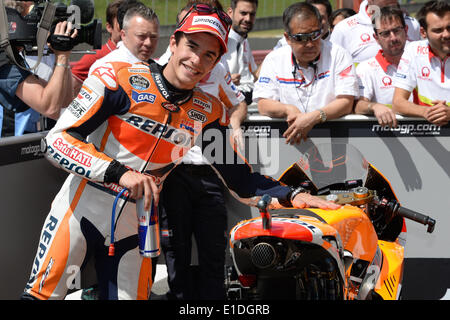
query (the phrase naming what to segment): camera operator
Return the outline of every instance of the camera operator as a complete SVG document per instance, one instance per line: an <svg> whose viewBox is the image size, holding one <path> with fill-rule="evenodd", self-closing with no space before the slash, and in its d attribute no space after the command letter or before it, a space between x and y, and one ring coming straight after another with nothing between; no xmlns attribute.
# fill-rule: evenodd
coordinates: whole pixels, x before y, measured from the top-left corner
<svg viewBox="0 0 450 320"><path fill-rule="evenodd" d="M71 102L72 94L72 77L69 64L69 58L71 50L65 51L57 50L49 44L55 55L55 63L53 73L48 82L38 77L29 70L25 70L10 61L0 66L0 105L3 110L1 137L18 135L22 135L27 124L18 124L23 129L22 132L15 130L17 115L26 111L31 108L46 117L57 119L59 116L61 108L66 106ZM72 30L72 23L65 21L56 24L54 35L75 38L77 35L77 29ZM25 60L23 48L19 47L15 47L16 53L16 58ZM22 121L27 121L31 118L22 117ZM0 51L0 55L6 56L5 52ZM26 10L20 13L26 16Z"/></svg>

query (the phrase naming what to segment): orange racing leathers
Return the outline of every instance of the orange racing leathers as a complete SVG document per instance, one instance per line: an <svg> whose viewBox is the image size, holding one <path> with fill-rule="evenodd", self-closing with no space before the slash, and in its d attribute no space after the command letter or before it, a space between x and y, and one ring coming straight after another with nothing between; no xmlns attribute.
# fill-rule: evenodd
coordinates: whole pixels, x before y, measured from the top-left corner
<svg viewBox="0 0 450 320"><path fill-rule="evenodd" d="M45 138L47 160L71 173L52 203L51 210L44 224L30 278L24 294L40 299L63 299L68 289L77 278L76 273L91 254L95 256L100 298L109 299L147 299L151 288L151 259L139 256L137 235L138 225L134 201L126 198L126 192L118 204L114 235L116 248L114 257L108 257L108 247L110 240L110 221L114 198L123 189L118 184L121 175L130 169L151 174L159 186L178 160L188 151L202 131L214 128L225 134L227 122L226 111L218 100L198 89L185 91L178 95L162 75L161 67L154 63L149 65L114 62L100 67L85 81L79 94L63 113L55 126ZM289 205L290 188L252 171L246 162L230 164L209 159L228 187L244 198L268 193L285 205Z"/></svg>

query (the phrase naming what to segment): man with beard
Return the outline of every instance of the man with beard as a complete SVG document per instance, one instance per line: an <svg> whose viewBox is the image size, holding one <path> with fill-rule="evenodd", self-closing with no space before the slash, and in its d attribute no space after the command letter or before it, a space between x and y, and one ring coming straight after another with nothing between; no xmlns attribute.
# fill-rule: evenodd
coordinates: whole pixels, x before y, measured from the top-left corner
<svg viewBox="0 0 450 320"><path fill-rule="evenodd" d="M240 91L244 94L247 105L252 104L252 94L255 80L258 76L258 72L247 37L249 32L252 30L255 22L258 0L232 0L227 11L232 20L232 25L227 43L228 51L222 58L222 62L227 64L231 74L232 81Z"/></svg>
<svg viewBox="0 0 450 320"><path fill-rule="evenodd" d="M431 123L438 125L446 125L450 119L450 103L449 99L450 85L450 5L448 1L433 0L426 3L417 14L421 27L421 34L426 40L414 42L407 46L400 61L394 81L395 88L393 102L393 110L404 115L422 117ZM414 89L418 90L414 94L414 102L407 101Z"/></svg>
<svg viewBox="0 0 450 320"><path fill-rule="evenodd" d="M392 81L405 46L407 37L406 30L406 26L402 11L395 7L385 7L380 10L380 16L375 20L374 31L374 37L381 48L375 57L371 58L360 63L357 67L356 72L358 76L360 84L360 97L355 107L355 113L362 114L374 114L380 125L393 127L397 127L397 121L391 105L394 91Z"/></svg>
<svg viewBox="0 0 450 320"><path fill-rule="evenodd" d="M335 26L331 35L330 41L345 48L351 55L354 62L359 63L375 56L380 48L373 36L372 18L377 14L378 9L389 6L395 6L399 7L398 0L364 0L361 4L358 13L344 20ZM420 40L419 24L416 19L406 15L403 16L407 27L407 39L410 41Z"/></svg>

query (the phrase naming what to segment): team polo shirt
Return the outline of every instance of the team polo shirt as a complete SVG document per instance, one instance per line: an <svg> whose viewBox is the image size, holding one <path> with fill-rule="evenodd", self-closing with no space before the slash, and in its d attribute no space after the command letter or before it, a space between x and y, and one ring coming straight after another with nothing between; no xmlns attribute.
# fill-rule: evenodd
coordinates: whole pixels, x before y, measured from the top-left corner
<svg viewBox="0 0 450 320"><path fill-rule="evenodd" d="M330 41L339 45L346 49L351 55L354 62L359 63L375 56L381 48L378 44L373 36L374 32L371 19L367 12L367 1L363 1L357 14L347 18L337 24L333 30L330 39ZM407 39L410 41L420 40L420 26L417 20L409 16L404 15L405 23L408 28L407 35Z"/></svg>
<svg viewBox="0 0 450 320"><path fill-rule="evenodd" d="M397 70L397 66L389 63L384 57L381 49L375 57L369 59L358 64L356 71L359 82L359 91L360 97L366 98L370 101L377 102L392 107L392 100L395 88L393 84L393 79Z"/></svg>
<svg viewBox="0 0 450 320"><path fill-rule="evenodd" d="M434 55L429 45L428 40L415 41L406 47L401 59L396 73L394 79L394 86L410 91L417 90L414 96L414 102L421 105L431 106L433 100L445 100L450 107L450 60L449 55L443 60Z"/></svg>
<svg viewBox="0 0 450 320"><path fill-rule="evenodd" d="M254 86L254 77L252 73L256 71L257 67L247 38L242 37L231 28L228 39L227 46L228 50L221 59L221 61L227 64L230 72L233 74L237 73L241 75L240 83L237 87L239 91L249 92L253 90Z"/></svg>
<svg viewBox="0 0 450 320"><path fill-rule="evenodd" d="M321 40L321 52L315 68L311 66L307 68L295 68L291 46L284 46L269 53L266 57L261 67L259 79L255 84L255 88L253 93L254 101L257 102L263 98L279 101L285 104L291 104L297 106L301 112L310 112L322 108L341 95L345 95L358 96L358 84L352 59L346 50L339 46L335 45L328 41Z"/></svg>

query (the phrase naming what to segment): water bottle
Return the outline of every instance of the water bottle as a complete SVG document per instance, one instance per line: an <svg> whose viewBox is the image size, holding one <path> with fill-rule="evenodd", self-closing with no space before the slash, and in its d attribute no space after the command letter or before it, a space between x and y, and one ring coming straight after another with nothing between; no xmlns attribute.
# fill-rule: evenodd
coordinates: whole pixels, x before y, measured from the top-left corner
<svg viewBox="0 0 450 320"><path fill-rule="evenodd" d="M144 257L148 257L152 258L160 256L160 245L159 224L158 211L152 200L151 206L149 210L144 210L144 198L136 200L136 208L138 220L139 253Z"/></svg>

